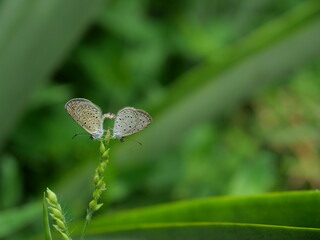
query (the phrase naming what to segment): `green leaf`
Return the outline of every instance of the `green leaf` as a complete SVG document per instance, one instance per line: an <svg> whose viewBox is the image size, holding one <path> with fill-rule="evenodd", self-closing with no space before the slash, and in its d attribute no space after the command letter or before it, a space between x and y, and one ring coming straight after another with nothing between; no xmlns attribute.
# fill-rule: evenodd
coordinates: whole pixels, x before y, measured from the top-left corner
<svg viewBox="0 0 320 240"><path fill-rule="evenodd" d="M290 193L280 193L246 197L221 197L201 199L162 205L154 207L143 208L116 214L110 214L96 218L92 223L88 231L88 235L94 235L96 239L138 238L146 239L250 239L316 239L320 237L320 215L320 211L317 207L320 203L320 192L294 192Z"/></svg>
<svg viewBox="0 0 320 240"><path fill-rule="evenodd" d="M97 217L92 221L91 229L102 228L111 230L123 226L141 224L159 223L200 222L218 222L241 223L276 225L312 228L319 228L320 222L320 208L316 207L320 205L320 192L316 191L306 191L304 192L294 192L267 194L254 196L238 197L217 197L194 200L180 202L138 209L115 214L111 214Z"/></svg>
<svg viewBox="0 0 320 240"><path fill-rule="evenodd" d="M46 195L44 191L43 200L43 218L45 234L45 240L52 240L51 231L49 221L48 211L46 199Z"/></svg>
<svg viewBox="0 0 320 240"><path fill-rule="evenodd" d="M320 229L284 227L263 225L249 224L212 223L175 223L171 224L148 224L132 226L125 228L119 228L112 231L106 231L102 228L96 231L94 238L95 240L100 239L143 239L162 240L166 239L185 240L189 240L199 239L203 240L207 239L232 240L236 239L239 240L285 240L294 240L317 239L320 237ZM90 239L89 235L86 239Z"/></svg>
<svg viewBox="0 0 320 240"><path fill-rule="evenodd" d="M94 20L98 10L105 2L101 0L71 0L67 1L61 0L49 0L45 1L37 0L11 0L9 1L1 1L0 16L0 75L1 79L0 84L0 95L2 99L0 103L1 113L0 119L2 123L0 127L0 146L16 123L30 100L32 95L43 82L49 79L51 74L61 63L69 51L80 38L83 33Z"/></svg>

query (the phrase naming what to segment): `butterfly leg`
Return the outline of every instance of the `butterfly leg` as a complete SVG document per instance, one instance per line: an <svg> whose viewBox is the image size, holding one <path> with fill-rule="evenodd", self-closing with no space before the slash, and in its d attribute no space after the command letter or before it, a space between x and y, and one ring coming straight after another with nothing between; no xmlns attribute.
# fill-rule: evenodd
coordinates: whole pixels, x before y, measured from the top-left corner
<svg viewBox="0 0 320 240"><path fill-rule="evenodd" d="M109 130L104 130L104 132L111 131L109 132L113 132L113 130L110 126L108 129Z"/></svg>
<svg viewBox="0 0 320 240"><path fill-rule="evenodd" d="M73 139L79 136L90 136L91 139L92 136L88 133L79 133L81 134L76 134L71 138Z"/></svg>

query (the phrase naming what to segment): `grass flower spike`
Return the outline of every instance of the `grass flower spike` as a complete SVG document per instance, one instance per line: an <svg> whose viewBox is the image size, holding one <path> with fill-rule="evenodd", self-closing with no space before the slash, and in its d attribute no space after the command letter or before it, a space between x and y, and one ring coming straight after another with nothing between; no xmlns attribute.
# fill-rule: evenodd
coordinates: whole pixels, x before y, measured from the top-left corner
<svg viewBox="0 0 320 240"><path fill-rule="evenodd" d="M82 233L81 239L84 239L84 235L86 231L88 225L91 220L93 213L97 211L102 207L103 203L98 202L103 191L106 190L106 184L104 180L104 176L105 170L109 160L109 154L110 148L108 147L110 139L110 133L109 129L106 133L105 139L104 141L100 141L100 162L98 166L95 171L94 178L93 176L94 187L93 198L90 202L87 211L86 219L84 227Z"/></svg>
<svg viewBox="0 0 320 240"><path fill-rule="evenodd" d="M55 222L54 227L62 236L64 240L71 240L71 238L68 231L66 221L60 205L58 202L56 194L53 192L48 188L47 187L46 194L46 198L50 215Z"/></svg>

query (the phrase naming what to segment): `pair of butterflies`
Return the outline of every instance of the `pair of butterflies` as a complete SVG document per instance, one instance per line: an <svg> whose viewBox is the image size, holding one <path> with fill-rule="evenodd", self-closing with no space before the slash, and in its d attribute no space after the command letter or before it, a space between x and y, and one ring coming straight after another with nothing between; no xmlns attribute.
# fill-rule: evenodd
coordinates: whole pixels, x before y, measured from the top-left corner
<svg viewBox="0 0 320 240"><path fill-rule="evenodd" d="M114 139L116 138L123 142L125 136L131 135L141 131L149 125L152 121L151 116L146 112L142 110L137 109L130 107L126 107L120 110L116 115L108 113L103 114L99 107L94 104L90 101L86 99L82 98L75 98L70 100L66 103L65 108L74 121L77 123L86 131L91 135L92 139L96 139L101 140L105 132L103 128L103 123L106 118L111 119L115 119L112 138Z"/></svg>

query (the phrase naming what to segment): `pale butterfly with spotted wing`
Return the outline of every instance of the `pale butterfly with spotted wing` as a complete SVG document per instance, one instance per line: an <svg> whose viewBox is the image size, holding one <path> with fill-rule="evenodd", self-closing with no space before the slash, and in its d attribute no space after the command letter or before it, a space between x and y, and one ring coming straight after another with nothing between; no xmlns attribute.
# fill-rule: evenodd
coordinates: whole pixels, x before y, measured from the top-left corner
<svg viewBox="0 0 320 240"><path fill-rule="evenodd" d="M152 119L150 115L146 112L142 110L137 109L130 107L125 107L119 111L115 117L115 121L114 125L112 138L116 138L123 142L124 138L125 137L134 134L141 131L149 125L152 121Z"/></svg>
<svg viewBox="0 0 320 240"><path fill-rule="evenodd" d="M103 127L104 118L115 119L112 138L116 138L123 142L125 136L131 135L141 131L149 125L152 121L151 116L146 112L142 110L137 109L130 107L126 107L120 110L116 115L108 113L103 114L99 107L94 104L90 101L86 99L82 98L75 98L68 101L65 106L66 110L73 119L76 122L85 130L90 134L92 139L102 140L103 135L105 131Z"/></svg>
<svg viewBox="0 0 320 240"><path fill-rule="evenodd" d="M94 104L90 101L86 99L82 98L75 98L70 100L65 104L65 108L70 116L72 117L75 122L76 122L85 130L90 134L92 139L97 139L102 140L102 137L105 131L103 128L103 123L105 118L114 118L114 114L103 114L99 107Z"/></svg>

